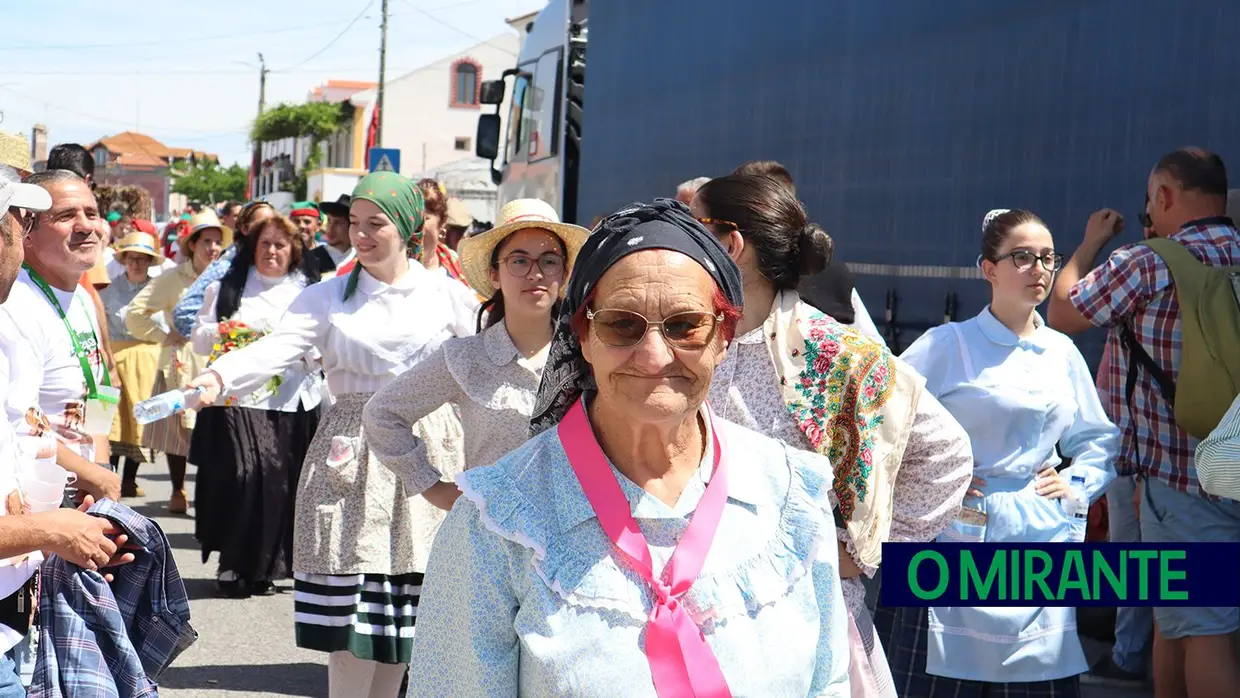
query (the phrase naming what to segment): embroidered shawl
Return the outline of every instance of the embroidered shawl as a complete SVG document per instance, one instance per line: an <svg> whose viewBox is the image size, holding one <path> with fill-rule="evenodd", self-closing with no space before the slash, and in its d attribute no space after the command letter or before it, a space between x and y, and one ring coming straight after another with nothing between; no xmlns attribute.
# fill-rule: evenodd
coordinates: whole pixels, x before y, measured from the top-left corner
<svg viewBox="0 0 1240 698"><path fill-rule="evenodd" d="M796 291L782 291L764 326L764 336L776 369L784 402L797 424L817 452L828 457L834 470L834 492L855 553L863 566L877 567L881 559L881 543L888 538L891 524L894 486L925 381L919 374L879 344L800 301Z"/></svg>

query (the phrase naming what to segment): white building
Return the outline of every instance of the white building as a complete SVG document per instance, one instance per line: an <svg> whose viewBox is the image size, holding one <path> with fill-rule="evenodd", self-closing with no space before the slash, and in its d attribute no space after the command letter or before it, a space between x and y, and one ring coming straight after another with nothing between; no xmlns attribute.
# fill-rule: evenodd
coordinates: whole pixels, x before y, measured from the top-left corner
<svg viewBox="0 0 1240 698"><path fill-rule="evenodd" d="M521 43L518 34L500 35L387 82L385 86L383 124L381 147L401 150L400 173L410 176L439 168L443 165L474 156L474 142L479 114L492 111L495 107L479 105L479 93L482 81L499 78L504 70L515 67ZM353 96L354 104L362 100L374 103L374 89ZM508 94L500 113L506 117Z"/></svg>

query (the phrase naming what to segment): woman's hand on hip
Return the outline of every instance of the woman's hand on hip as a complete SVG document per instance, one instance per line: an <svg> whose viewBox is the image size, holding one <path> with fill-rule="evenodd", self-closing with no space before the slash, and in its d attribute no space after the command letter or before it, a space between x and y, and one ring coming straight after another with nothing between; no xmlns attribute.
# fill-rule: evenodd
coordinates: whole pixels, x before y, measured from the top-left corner
<svg viewBox="0 0 1240 698"><path fill-rule="evenodd" d="M973 476L969 487L966 492L966 496L980 498L984 497L984 493L978 488L985 487L985 480L977 476Z"/></svg>
<svg viewBox="0 0 1240 698"><path fill-rule="evenodd" d="M1069 490L1069 486L1067 482L1054 467L1048 467L1038 473L1035 488L1036 493L1046 498L1053 499L1061 498L1068 494Z"/></svg>

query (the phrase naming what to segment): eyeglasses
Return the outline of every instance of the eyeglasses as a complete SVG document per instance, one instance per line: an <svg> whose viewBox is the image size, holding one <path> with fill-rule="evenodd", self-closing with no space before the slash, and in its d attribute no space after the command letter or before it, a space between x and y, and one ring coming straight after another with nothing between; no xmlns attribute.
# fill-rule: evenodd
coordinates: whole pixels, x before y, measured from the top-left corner
<svg viewBox="0 0 1240 698"><path fill-rule="evenodd" d="M716 226L726 229L724 233L716 233L719 234L728 234L732 232L738 232L739 228L738 224L728 220L705 217L695 219L700 223L708 227Z"/></svg>
<svg viewBox="0 0 1240 698"><path fill-rule="evenodd" d="M1064 263L1064 255L1057 253L1047 253L1039 256L1028 250L1016 250L999 256L992 261L997 263L1007 258L1011 259L1014 266L1020 271L1028 271L1036 262L1040 262L1045 269L1052 272L1060 270Z"/></svg>
<svg viewBox="0 0 1240 698"><path fill-rule="evenodd" d="M536 259L526 255L516 254L510 255L501 260L509 274L518 278L526 278L536 265L544 277L551 278L559 278L564 274L565 266L565 260L560 254L548 253Z"/></svg>
<svg viewBox="0 0 1240 698"><path fill-rule="evenodd" d="M586 317L592 324L596 335L605 345L615 348L630 348L640 344L652 326L658 327L665 341L673 347L680 349L695 350L704 348L712 340L719 322L723 320L723 315L702 311L690 311L673 314L656 323L633 311L612 309L606 309L598 311L587 310Z"/></svg>
<svg viewBox="0 0 1240 698"><path fill-rule="evenodd" d="M1152 220L1148 213L1142 211L1138 216L1138 221L1142 228L1147 229L1151 229L1153 226Z"/></svg>

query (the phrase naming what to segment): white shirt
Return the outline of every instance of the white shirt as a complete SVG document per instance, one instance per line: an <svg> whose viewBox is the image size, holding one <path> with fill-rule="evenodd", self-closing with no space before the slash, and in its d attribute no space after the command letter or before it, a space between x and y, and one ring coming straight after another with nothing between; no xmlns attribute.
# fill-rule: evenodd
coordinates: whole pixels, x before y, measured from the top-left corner
<svg viewBox="0 0 1240 698"><path fill-rule="evenodd" d="M14 373L10 391L17 393L18 399L11 395L7 403L9 421L15 425L26 416L22 403L32 390L37 394L37 405L47 417L60 440L75 453L94 462L94 440L82 431L85 419L87 385L71 339L60 316L39 287L33 282L26 270L21 269L7 302L0 309L11 321L0 333L0 350L13 366L21 366L22 370ZM98 341L99 333L95 305L87 291L79 286L71 293L50 286L86 352L96 385L103 385L105 368Z"/></svg>
<svg viewBox="0 0 1240 698"><path fill-rule="evenodd" d="M343 298L348 276L335 277L310 286L299 294L273 332L248 347L223 356L211 366L221 378L227 395L239 397L250 393L312 349L320 350L330 392L335 396L350 393L372 393L435 351L448 338L473 334L478 303L475 293L460 282L429 272L417 264L410 263L408 272L389 286L379 281L362 269L355 294L347 301Z"/></svg>
<svg viewBox="0 0 1240 698"><path fill-rule="evenodd" d="M19 489L18 473L22 468L24 459L18 446L17 435L12 425L6 420L0 420L0 516L18 513L8 511L6 504L10 494ZM28 555L0 561L0 598L5 598L15 592L34 574L43 558L41 552L35 550ZM0 652L9 650L23 639L23 635L0 623ZM7 388L11 374L8 359L0 354L0 402L8 402Z"/></svg>
<svg viewBox="0 0 1240 698"><path fill-rule="evenodd" d="M886 347L886 342L881 333L876 326L871 316L855 288L851 292L851 305L854 312L854 321L851 326L856 330Z"/></svg>
<svg viewBox="0 0 1240 698"><path fill-rule="evenodd" d="M291 274L274 278L263 276L251 267L238 307L229 320L240 322L257 331L270 332L304 288L301 274ZM258 409L296 412L299 405L310 411L321 402L323 383L317 361L308 356L306 361L296 361L280 374L282 381L275 393L265 390L237 403L241 406ZM191 336L195 353L206 356L211 354L219 338L217 303L221 284L217 280L205 289L202 306L197 316Z"/></svg>

